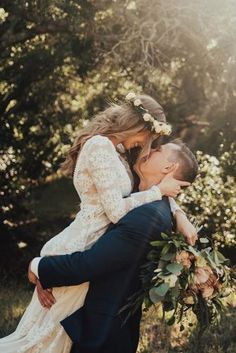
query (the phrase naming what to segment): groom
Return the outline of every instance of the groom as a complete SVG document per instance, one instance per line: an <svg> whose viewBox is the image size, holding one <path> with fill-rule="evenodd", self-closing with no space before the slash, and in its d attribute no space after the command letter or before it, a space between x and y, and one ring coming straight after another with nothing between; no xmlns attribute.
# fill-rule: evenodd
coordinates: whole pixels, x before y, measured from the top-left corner
<svg viewBox="0 0 236 353"><path fill-rule="evenodd" d="M126 313L118 314L120 308L126 304L126 300L140 288L140 266L145 262L146 256L151 247L150 242L159 238L161 233L172 230L172 219L168 199L163 197L163 200L150 203L134 209L125 216L115 225L111 225L106 233L88 250L67 255L52 256L33 259L29 273L30 277L37 275L44 289L54 287L75 285L89 281L90 285L84 306L61 322L63 327L74 342L71 353L135 353L138 345L139 337L139 328L141 316L141 305L137 312L124 323ZM197 163L195 158L188 148L182 143L176 142L163 145L159 150L152 151L148 160L141 163L140 168L140 189L144 190L155 184L160 183L163 177L178 163L178 168L175 172L175 177L192 183L195 178L197 171Z"/></svg>

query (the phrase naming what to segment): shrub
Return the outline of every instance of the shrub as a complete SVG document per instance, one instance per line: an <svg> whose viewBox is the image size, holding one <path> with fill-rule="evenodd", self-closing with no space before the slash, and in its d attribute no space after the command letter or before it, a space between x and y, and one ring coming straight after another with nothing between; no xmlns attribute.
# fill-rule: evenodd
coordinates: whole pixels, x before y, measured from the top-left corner
<svg viewBox="0 0 236 353"><path fill-rule="evenodd" d="M227 175L227 169L224 164L232 158L233 148L230 152L224 152L218 159L215 157L201 152L197 152L197 156L199 163L200 171L199 175L193 185L188 188L185 193L180 196L180 199L186 212L192 215L198 224L204 226L206 234L214 240L216 244L222 247L226 246L230 247L236 244L235 235L235 227L236 219L235 214L236 196L236 187L234 177L231 175Z"/></svg>

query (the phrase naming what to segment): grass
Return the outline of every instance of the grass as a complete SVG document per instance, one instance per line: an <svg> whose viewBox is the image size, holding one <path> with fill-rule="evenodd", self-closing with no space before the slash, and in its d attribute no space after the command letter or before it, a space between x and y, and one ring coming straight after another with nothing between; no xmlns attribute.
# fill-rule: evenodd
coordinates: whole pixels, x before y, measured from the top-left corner
<svg viewBox="0 0 236 353"><path fill-rule="evenodd" d="M236 353L236 294L229 299L230 310L225 314L219 327L212 328L205 333L201 339L196 335L195 328L187 327L184 331L180 332L180 325L175 325L171 327L164 324L160 318L160 311L156 310L151 310L143 316L141 328L141 335L138 353ZM14 331L18 322L31 298L32 292L32 287L28 285L26 279L23 283L15 280L11 280L6 283L1 284L0 289L0 338ZM189 321L193 321L193 317L189 316Z"/></svg>
<svg viewBox="0 0 236 353"><path fill-rule="evenodd" d="M219 326L210 328L204 333L202 337L198 336L195 325L192 327L187 326L189 322L193 323L195 322L193 314L188 316L184 323L185 327L185 331L180 331L180 325L178 324L171 326L171 327L164 324L160 318L160 313L156 310L152 310L143 316L141 328L141 335L139 349L138 353L236 353L236 295L232 295L229 299L228 297L229 309L222 318Z"/></svg>
<svg viewBox="0 0 236 353"><path fill-rule="evenodd" d="M0 290L0 338L10 333L15 329L17 324L25 309L30 300L32 293L32 289L27 283L25 278L24 284L20 283L15 280L8 281L7 283L1 283Z"/></svg>

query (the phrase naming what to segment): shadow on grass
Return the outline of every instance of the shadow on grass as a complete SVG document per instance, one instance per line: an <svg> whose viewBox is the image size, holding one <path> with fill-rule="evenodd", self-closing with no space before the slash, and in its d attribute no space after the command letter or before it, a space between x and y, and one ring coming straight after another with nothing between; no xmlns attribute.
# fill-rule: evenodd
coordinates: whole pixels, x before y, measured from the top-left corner
<svg viewBox="0 0 236 353"><path fill-rule="evenodd" d="M219 326L208 329L200 339L195 326L189 327L188 323L194 322L194 316L190 315L187 319L189 319L184 323L185 329L184 331L180 331L180 325L168 326L161 321L159 311L151 311L145 314L142 321L141 330L141 335L138 353L217 353L236 353L236 296L232 296L229 300L230 307L223 317Z"/></svg>
<svg viewBox="0 0 236 353"><path fill-rule="evenodd" d="M6 282L1 282L0 291L0 337L6 336L14 331L26 307L30 301L33 291L32 286L28 284L25 279L24 284L20 283L15 280L9 280Z"/></svg>
<svg viewBox="0 0 236 353"><path fill-rule="evenodd" d="M151 310L143 316L141 328L141 335L138 353L236 353L236 307L232 306L223 318L221 324L216 328L212 328L204 333L200 341L194 328L187 328L180 333L179 325L170 327L162 323L159 313ZM5 283L1 283L0 290L0 338L14 331L22 315L32 296L33 288L25 280L24 284L12 280ZM234 306L236 298L231 301ZM193 319L190 316L190 321Z"/></svg>

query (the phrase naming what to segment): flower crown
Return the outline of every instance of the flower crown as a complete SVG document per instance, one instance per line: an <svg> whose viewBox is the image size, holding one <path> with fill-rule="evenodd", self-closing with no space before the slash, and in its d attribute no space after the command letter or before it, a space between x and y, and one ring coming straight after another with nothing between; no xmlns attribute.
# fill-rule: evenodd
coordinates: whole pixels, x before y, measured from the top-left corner
<svg viewBox="0 0 236 353"><path fill-rule="evenodd" d="M126 101L130 102L137 112L140 113L144 121L148 123L151 128L151 131L155 131L157 133L161 135L170 135L172 130L170 125L168 123L162 122L157 121L149 112L143 105L140 99L138 99L135 93L131 92L125 96Z"/></svg>

